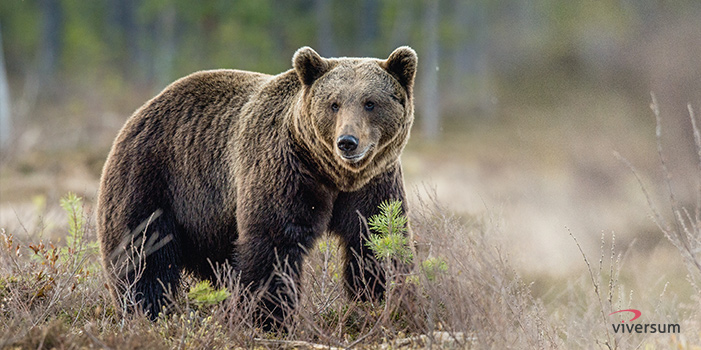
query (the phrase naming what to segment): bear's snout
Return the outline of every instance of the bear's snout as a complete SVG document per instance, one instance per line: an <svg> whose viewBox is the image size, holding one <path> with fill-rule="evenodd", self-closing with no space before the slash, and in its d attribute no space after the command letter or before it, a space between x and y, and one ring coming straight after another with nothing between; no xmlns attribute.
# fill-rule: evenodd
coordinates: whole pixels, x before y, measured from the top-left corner
<svg viewBox="0 0 701 350"><path fill-rule="evenodd" d="M347 165L351 165L354 169L361 164L360 162L366 158L374 147L374 143L371 143L366 146L361 146L360 140L355 136L351 134L343 134L336 139L336 153Z"/></svg>
<svg viewBox="0 0 701 350"><path fill-rule="evenodd" d="M358 140L355 136L351 135L341 135L337 140L337 146L340 151L345 152L351 152L357 149L358 145Z"/></svg>

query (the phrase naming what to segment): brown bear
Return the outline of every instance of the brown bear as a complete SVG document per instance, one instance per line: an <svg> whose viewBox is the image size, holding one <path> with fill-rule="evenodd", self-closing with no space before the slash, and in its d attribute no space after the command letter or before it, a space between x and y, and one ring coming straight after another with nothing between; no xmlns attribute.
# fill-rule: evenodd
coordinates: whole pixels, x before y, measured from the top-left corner
<svg viewBox="0 0 701 350"><path fill-rule="evenodd" d="M365 245L368 233L361 219L376 214L380 203L392 199L406 202L399 156L407 142L413 119L413 86L417 63L416 53L409 47L399 47L385 60L366 58L321 58L312 48L302 47L293 56L293 69L275 76L236 70L199 71L173 83L135 112L117 136L103 170L98 201L98 233L102 257L117 310L133 311L136 306L154 318L163 309L167 292L176 293L183 273L215 281L214 266L228 261L239 274L241 283L254 289L267 288L268 296L258 307L274 322L280 322L288 315L283 310L294 306L294 296L275 269L282 265L298 284L303 255L325 231L339 236L345 261L344 282L348 291L363 298L381 298L385 288L376 261Z"/></svg>

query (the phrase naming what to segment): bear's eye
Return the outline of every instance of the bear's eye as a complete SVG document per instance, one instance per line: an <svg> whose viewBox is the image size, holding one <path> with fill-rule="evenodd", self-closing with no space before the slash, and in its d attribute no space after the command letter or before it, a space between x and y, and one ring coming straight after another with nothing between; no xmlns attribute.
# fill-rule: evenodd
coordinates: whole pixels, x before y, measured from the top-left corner
<svg viewBox="0 0 701 350"><path fill-rule="evenodd" d="M338 112L339 108L339 107L338 103L332 103L331 106L331 110L334 112Z"/></svg>
<svg viewBox="0 0 701 350"><path fill-rule="evenodd" d="M370 101L369 101L365 103L364 107L366 111L371 111L373 110L375 106L374 102Z"/></svg>

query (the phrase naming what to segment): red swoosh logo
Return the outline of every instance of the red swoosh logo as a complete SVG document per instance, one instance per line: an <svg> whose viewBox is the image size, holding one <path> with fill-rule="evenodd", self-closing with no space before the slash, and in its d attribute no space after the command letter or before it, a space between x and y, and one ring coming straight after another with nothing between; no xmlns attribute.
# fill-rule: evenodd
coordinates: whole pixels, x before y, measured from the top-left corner
<svg viewBox="0 0 701 350"><path fill-rule="evenodd" d="M609 316L617 313L624 312L630 312L634 313L635 316L631 319L628 321L631 322L640 317L642 313L641 312L641 311L634 309L627 309L625 310L621 310L610 313ZM622 321L622 323L624 322L626 321Z"/></svg>

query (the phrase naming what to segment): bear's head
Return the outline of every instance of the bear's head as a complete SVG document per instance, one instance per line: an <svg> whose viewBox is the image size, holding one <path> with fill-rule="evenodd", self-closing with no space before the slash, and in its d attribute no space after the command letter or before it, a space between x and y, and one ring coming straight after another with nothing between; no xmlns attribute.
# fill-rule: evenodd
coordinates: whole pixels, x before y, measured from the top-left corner
<svg viewBox="0 0 701 350"><path fill-rule="evenodd" d="M324 59L310 47L302 47L293 56L294 69L303 87L300 117L306 119L303 124L311 127L316 147L339 166L353 173L364 172L366 168L381 168L397 160L407 140L413 120L413 87L417 64L417 56L414 50L408 47L397 48L386 60L366 58L344 58Z"/></svg>

